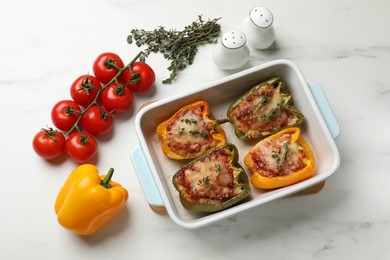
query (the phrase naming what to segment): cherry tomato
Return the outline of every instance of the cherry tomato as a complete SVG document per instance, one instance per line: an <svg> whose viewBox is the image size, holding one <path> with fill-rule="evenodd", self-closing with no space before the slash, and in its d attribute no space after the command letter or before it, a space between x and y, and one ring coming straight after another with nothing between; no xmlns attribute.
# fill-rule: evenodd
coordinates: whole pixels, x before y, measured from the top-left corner
<svg viewBox="0 0 390 260"><path fill-rule="evenodd" d="M100 54L96 59L93 64L93 71L95 76L101 83L106 84L113 78L116 76L119 71L118 67L119 68L123 68L124 64L122 60L117 54L110 52L107 52Z"/></svg>
<svg viewBox="0 0 390 260"><path fill-rule="evenodd" d="M63 131L69 131L73 126L76 122L80 115L81 111L79 105L75 102L71 100L62 100L55 104L51 112L51 116L53 124L59 129Z"/></svg>
<svg viewBox="0 0 390 260"><path fill-rule="evenodd" d="M84 129L85 130L92 135L96 136L100 136L108 132L112 129L113 125L113 119L112 115L108 112L106 108L97 106L91 106L83 115L81 121L81 123Z"/></svg>
<svg viewBox="0 0 390 260"><path fill-rule="evenodd" d="M89 75L83 75L79 77L72 83L70 90L70 94L72 98L78 105L83 106L87 106L93 102L97 94L99 89L101 89L101 84L96 77Z"/></svg>
<svg viewBox="0 0 390 260"><path fill-rule="evenodd" d="M65 139L64 135L56 130L50 129L43 129L36 134L33 139L33 148L36 153L41 157L45 159L53 159L61 155L65 148Z"/></svg>
<svg viewBox="0 0 390 260"><path fill-rule="evenodd" d="M119 114L127 112L130 109L133 102L133 96L132 92L129 88L125 87L120 83L119 85L115 83L112 83L111 85L104 90L101 94L101 102L102 104L110 113Z"/></svg>
<svg viewBox="0 0 390 260"><path fill-rule="evenodd" d="M129 70L124 71L122 75L121 74L124 84L132 90L138 92L146 92L151 89L155 82L155 74L152 68L147 64L143 62L136 62L131 65L131 69L133 72L133 77Z"/></svg>
<svg viewBox="0 0 390 260"><path fill-rule="evenodd" d="M78 163L83 163L87 162L93 158L97 153L97 143L95 139L91 135L86 132L82 131L81 132L75 131L69 135L67 141L66 139L65 148L66 152L69 158Z"/></svg>

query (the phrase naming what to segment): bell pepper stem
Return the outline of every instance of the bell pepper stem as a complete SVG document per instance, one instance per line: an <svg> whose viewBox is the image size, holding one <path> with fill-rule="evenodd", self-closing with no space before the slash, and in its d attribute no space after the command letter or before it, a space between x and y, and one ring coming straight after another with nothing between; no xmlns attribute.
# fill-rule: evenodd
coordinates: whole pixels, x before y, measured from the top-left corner
<svg viewBox="0 0 390 260"><path fill-rule="evenodd" d="M223 118L225 119L220 119L216 120L217 124L219 125L229 122L229 119L227 118Z"/></svg>
<svg viewBox="0 0 390 260"><path fill-rule="evenodd" d="M112 168L110 168L107 174L104 178L104 179L100 181L100 184L107 189L113 188L112 187L109 182L110 182L111 179L114 172L114 169Z"/></svg>

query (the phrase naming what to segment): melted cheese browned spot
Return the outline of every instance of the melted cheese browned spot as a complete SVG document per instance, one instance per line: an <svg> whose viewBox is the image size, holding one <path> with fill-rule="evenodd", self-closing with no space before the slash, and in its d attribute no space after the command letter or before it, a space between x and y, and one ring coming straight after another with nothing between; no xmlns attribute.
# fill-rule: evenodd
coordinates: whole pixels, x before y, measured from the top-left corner
<svg viewBox="0 0 390 260"><path fill-rule="evenodd" d="M190 155L203 154L212 148L216 146L216 141L211 137L214 130L215 122L210 119L203 117L204 106L199 107L195 107L191 109L183 111L170 121L167 126L167 141L169 146L172 151L183 156Z"/></svg>
<svg viewBox="0 0 390 260"><path fill-rule="evenodd" d="M269 85L264 85L258 90L247 96L233 111L234 124L239 131L249 137L255 137L264 132L271 132L276 129L295 124L299 120L290 110L286 109L285 104L288 100L282 96L279 89L275 89Z"/></svg>
<svg viewBox="0 0 390 260"><path fill-rule="evenodd" d="M181 170L178 174L178 180L180 184L184 186L189 197L193 200L202 203L202 200L206 201L213 200L225 201L237 195L241 190L236 189L234 185L234 172L235 170L230 163L229 159L231 155L231 151L227 149L223 149L212 153L197 161L189 167Z"/></svg>
<svg viewBox="0 0 390 260"><path fill-rule="evenodd" d="M303 160L304 154L304 148L297 143L291 141L291 133L287 133L275 139L269 139L259 143L256 147L251 153L251 157L254 163L254 169L262 175L268 177L281 176L286 175L290 173L295 172L305 167Z"/></svg>

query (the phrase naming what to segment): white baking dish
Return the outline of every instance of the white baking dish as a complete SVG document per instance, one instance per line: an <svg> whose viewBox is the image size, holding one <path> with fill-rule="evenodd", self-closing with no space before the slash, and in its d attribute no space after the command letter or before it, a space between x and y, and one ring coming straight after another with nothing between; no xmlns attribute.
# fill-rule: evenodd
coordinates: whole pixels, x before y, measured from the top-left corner
<svg viewBox="0 0 390 260"><path fill-rule="evenodd" d="M192 229L201 227L231 216L248 209L292 194L310 187L323 181L332 175L337 169L340 163L339 153L334 140L340 133L340 129L321 87L317 84L308 84L297 66L288 60L277 60L257 66L199 87L195 90L176 96L152 103L140 110L136 117L136 131L140 144L132 152L132 161L148 202L152 206L164 206L172 220L183 227ZM166 158L161 149L161 143L155 131L156 126L186 104L199 100L205 100L209 103L211 111L217 119L226 118L227 107L256 84L264 81L274 76L279 76L286 82L293 97L295 106L305 115L305 123L301 127L303 136L307 140L315 155L317 166L317 171L313 177L299 183L286 187L270 191L264 191L251 187L251 195L249 199L226 210L211 214L195 213L187 210L181 205L178 193L172 184L172 177L175 172L188 161L177 161ZM235 144L238 148L240 157L239 162L251 177L242 160L253 144L237 139L229 122L222 125L226 133L227 142Z"/></svg>

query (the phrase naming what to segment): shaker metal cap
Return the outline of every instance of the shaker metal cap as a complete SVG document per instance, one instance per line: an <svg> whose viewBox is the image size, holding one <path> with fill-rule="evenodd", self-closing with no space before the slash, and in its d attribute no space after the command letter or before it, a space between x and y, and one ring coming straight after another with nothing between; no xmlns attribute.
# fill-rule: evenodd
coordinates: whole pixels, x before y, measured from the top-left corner
<svg viewBox="0 0 390 260"><path fill-rule="evenodd" d="M250 11L249 16L252 22L257 26L264 28L266 28L272 25L274 19L272 14L269 9L268 9L264 7L255 7Z"/></svg>
<svg viewBox="0 0 390 260"><path fill-rule="evenodd" d="M244 33L240 31L228 31L222 36L221 41L224 46L229 49L235 49L240 48L246 44L246 37Z"/></svg>

